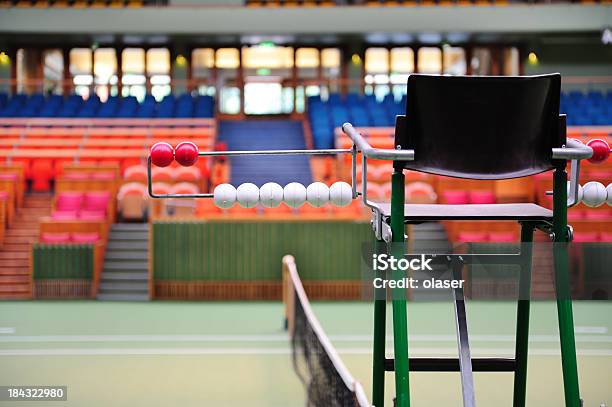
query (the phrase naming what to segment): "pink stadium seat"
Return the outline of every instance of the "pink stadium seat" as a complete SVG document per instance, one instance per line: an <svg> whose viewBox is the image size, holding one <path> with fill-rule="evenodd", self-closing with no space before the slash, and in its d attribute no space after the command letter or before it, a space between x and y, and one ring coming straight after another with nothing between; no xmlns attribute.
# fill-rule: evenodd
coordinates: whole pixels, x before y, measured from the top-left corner
<svg viewBox="0 0 612 407"><path fill-rule="evenodd" d="M83 209L93 211L100 211L105 213L110 199L110 192L104 191L100 191L96 192L91 192L85 193L84 201L83 205Z"/></svg>
<svg viewBox="0 0 612 407"><path fill-rule="evenodd" d="M568 220L572 221L585 219L584 218L584 211L577 209L572 209L568 210Z"/></svg>
<svg viewBox="0 0 612 407"><path fill-rule="evenodd" d="M0 173L0 180L15 181L17 181L18 175L15 173Z"/></svg>
<svg viewBox="0 0 612 407"><path fill-rule="evenodd" d="M597 242L599 239L598 232L575 232L574 234L574 238L573 242L575 243L588 242Z"/></svg>
<svg viewBox="0 0 612 407"><path fill-rule="evenodd" d="M469 196L468 191L464 190L451 190L449 191L445 191L442 193L443 203L448 204L469 204Z"/></svg>
<svg viewBox="0 0 612 407"><path fill-rule="evenodd" d="M600 241L603 242L612 242L612 232L602 232L600 235Z"/></svg>
<svg viewBox="0 0 612 407"><path fill-rule="evenodd" d="M55 243L53 244L62 243L66 243L70 242L70 234L68 233L43 233L41 236L41 242L46 243Z"/></svg>
<svg viewBox="0 0 612 407"><path fill-rule="evenodd" d="M462 243L467 242L485 242L489 241L489 235L485 232L460 232L457 238L457 241Z"/></svg>
<svg viewBox="0 0 612 407"><path fill-rule="evenodd" d="M516 234L513 232L490 232L488 235L489 241L494 242L514 242L518 240Z"/></svg>
<svg viewBox="0 0 612 407"><path fill-rule="evenodd" d="M492 204L496 203L496 199L494 191L480 190L474 190L469 192L469 200L471 204Z"/></svg>
<svg viewBox="0 0 612 407"><path fill-rule="evenodd" d="M87 210L82 210L79 214L79 219L81 220L94 221L104 221L106 220L106 216L105 211Z"/></svg>
<svg viewBox="0 0 612 407"><path fill-rule="evenodd" d="M78 211L76 210L57 210L52 213L51 219L56 220L76 220L78 217Z"/></svg>
<svg viewBox="0 0 612 407"><path fill-rule="evenodd" d="M63 179L67 180L78 181L90 179L90 174L85 172L71 171L63 173Z"/></svg>
<svg viewBox="0 0 612 407"><path fill-rule="evenodd" d="M72 242L81 244L94 243L98 242L100 239L100 235L96 232L92 232L94 233L73 233L71 234L71 238Z"/></svg>
<svg viewBox="0 0 612 407"><path fill-rule="evenodd" d="M57 195L56 204L56 210L71 210L76 211L80 209L82 205L84 196L82 192L62 192Z"/></svg>
<svg viewBox="0 0 612 407"><path fill-rule="evenodd" d="M584 213L584 217L585 219L594 220L601 220L603 221L612 219L612 214L610 210L606 209L600 209L596 210L585 210Z"/></svg>
<svg viewBox="0 0 612 407"><path fill-rule="evenodd" d="M115 179L115 174L112 172L94 172L90 174L90 178L94 180L111 180Z"/></svg>

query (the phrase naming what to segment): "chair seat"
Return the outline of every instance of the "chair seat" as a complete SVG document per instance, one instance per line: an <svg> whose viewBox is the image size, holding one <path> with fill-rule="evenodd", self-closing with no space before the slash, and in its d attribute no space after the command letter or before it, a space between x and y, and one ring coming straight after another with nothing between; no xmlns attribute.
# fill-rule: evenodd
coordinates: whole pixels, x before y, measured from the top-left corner
<svg viewBox="0 0 612 407"><path fill-rule="evenodd" d="M512 220L519 221L536 220L551 221L554 213L550 210L532 203L517 203L515 204L467 204L459 205L437 204L408 204L404 205L404 216L407 223L416 222L451 220ZM390 204L386 203L377 204L386 218L390 215Z"/></svg>

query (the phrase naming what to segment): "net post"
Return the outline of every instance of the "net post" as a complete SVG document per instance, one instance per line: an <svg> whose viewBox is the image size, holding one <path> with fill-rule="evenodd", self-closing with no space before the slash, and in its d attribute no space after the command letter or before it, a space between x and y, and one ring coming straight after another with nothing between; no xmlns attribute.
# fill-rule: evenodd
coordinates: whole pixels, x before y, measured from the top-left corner
<svg viewBox="0 0 612 407"><path fill-rule="evenodd" d="M393 326L395 367L396 407L410 407L409 381L407 315L406 304L406 290L401 288L394 288L392 303L393 313ZM391 216L390 223L392 234L392 255L398 258L403 257L404 253L403 243L405 239L404 235L405 231L404 223L405 177L401 163L394 163L394 171L392 177L391 208ZM397 280L404 277L400 269L393 271L393 279Z"/></svg>
<svg viewBox="0 0 612 407"><path fill-rule="evenodd" d="M289 333L292 338L294 322L293 320L294 308L293 300L294 302L293 288L291 283L290 268L295 266L293 255L285 255L282 260L282 299L284 306L284 311L285 315L284 322L284 327Z"/></svg>

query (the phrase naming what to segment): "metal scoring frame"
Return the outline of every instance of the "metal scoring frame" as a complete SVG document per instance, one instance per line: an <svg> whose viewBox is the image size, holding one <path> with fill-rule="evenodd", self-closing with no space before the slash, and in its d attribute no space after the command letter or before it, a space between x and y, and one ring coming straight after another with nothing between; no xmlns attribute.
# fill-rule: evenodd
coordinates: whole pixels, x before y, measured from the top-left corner
<svg viewBox="0 0 612 407"><path fill-rule="evenodd" d="M241 151L218 151L198 152L198 157L223 156L242 156L265 155L319 155L342 154L351 154L352 158L351 171L351 180L352 196L354 200L361 195L363 200L366 205L374 210L378 210L377 205L367 200L367 158L386 160L392 160L408 161L414 159L414 150L377 149L372 147L362 135L349 123L345 123L342 128L344 133L353 141L353 146L349 149L316 149L294 150L263 150ZM149 155L147 161L148 192L150 197L158 199L163 198L213 198L214 193L180 194L155 194L153 191L153 185L151 171L151 156ZM362 191L357 191L356 177L357 157L358 152L362 154Z"/></svg>

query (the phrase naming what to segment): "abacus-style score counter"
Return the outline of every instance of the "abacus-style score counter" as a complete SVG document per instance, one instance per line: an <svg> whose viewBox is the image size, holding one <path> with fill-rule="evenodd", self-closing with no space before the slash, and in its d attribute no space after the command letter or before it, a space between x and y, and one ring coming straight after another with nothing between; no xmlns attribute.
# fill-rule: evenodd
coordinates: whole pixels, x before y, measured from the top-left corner
<svg viewBox="0 0 612 407"><path fill-rule="evenodd" d="M236 203L245 208L252 208L259 204L267 208L275 208L283 202L292 208L298 208L306 203L314 207L321 207L329 203L341 207L349 205L353 200L361 196L365 205L369 207L376 213L380 213L378 207L367 199L367 158L387 160L412 160L415 152L407 150L375 149L348 123L343 126L344 131L354 143L351 149L274 150L232 151L219 151L201 152L193 142L181 142L174 149L169 143L159 142L151 147L147 165L149 195L154 198L212 198L216 206L223 209L231 208ZM151 166L167 167L174 161L183 166L192 166L197 162L198 157L209 156L284 155L330 155L333 154L348 154L352 155L351 184L344 182L336 182L329 186L321 182L315 182L307 186L293 181L285 186L270 182L259 187L251 183L245 183L235 187L230 184L219 184L212 193L184 194L156 194L153 190L153 184L151 180ZM358 191L356 185L358 153L362 156L362 190ZM374 230L383 230L380 226Z"/></svg>

